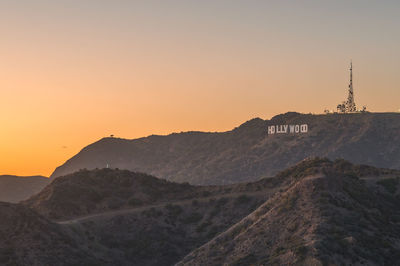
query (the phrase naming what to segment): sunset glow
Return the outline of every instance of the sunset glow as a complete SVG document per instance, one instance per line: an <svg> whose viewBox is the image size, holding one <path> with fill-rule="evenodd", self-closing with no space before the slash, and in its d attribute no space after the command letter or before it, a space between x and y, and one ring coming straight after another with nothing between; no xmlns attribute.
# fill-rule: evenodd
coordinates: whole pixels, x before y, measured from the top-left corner
<svg viewBox="0 0 400 266"><path fill-rule="evenodd" d="M400 109L400 16L400 5L398 1L330 1L330 5L319 1L173 1L17 1L6 0L0 2L0 124L0 174L31 175L50 175L54 169L87 145L111 134L117 137L132 139L149 135L195 130L206 131L222 131L229 130L254 117L268 119L277 114L289 111L320 113L325 109L334 109L346 96L350 60L353 61L355 100L358 106L366 105L369 110L377 112L394 112Z"/></svg>

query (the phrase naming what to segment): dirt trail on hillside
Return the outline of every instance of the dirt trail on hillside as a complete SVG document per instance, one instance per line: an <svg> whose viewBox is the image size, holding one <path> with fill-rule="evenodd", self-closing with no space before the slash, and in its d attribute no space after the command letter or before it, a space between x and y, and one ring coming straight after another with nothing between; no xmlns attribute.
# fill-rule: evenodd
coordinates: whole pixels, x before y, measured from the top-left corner
<svg viewBox="0 0 400 266"><path fill-rule="evenodd" d="M244 194L249 195L255 196L265 194L267 198L268 194L270 194L269 196L276 191L271 192L265 191L258 191L256 192L238 192L213 196L198 198L193 198L184 200L163 202L159 203L135 208L123 209L92 214L87 215L67 220L61 221L54 221L61 225L67 225L79 223L91 220L93 220L120 215L140 212L149 209L154 208L163 207L168 204L186 204L191 203L195 200L201 202L207 201L211 199L217 199L226 197L233 198Z"/></svg>

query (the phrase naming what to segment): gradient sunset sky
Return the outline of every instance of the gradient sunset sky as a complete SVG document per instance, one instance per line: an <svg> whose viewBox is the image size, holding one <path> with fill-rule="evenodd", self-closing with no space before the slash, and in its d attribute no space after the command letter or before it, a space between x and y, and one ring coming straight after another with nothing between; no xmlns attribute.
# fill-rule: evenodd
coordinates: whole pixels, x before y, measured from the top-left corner
<svg viewBox="0 0 400 266"><path fill-rule="evenodd" d="M40 1L2 0L0 4L0 124L0 174L32 175L37 174L50 175L53 170L88 144L111 134L124 138L134 138L155 134L165 134L190 130L213 131L229 130L254 117L268 118L289 111L322 113L325 108L334 109L339 102L345 99L349 75L348 70L351 58L354 66L354 83L356 104L377 112L398 111L400 107L400 1L337 0L327 1L244 1L200 0L196 1L148 0L143 1L57 0Z"/></svg>

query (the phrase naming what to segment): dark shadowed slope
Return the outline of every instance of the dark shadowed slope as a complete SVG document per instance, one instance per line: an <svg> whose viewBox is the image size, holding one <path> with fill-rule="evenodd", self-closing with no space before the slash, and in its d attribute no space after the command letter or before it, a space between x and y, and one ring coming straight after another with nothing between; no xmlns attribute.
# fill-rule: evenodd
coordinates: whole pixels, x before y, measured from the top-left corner
<svg viewBox="0 0 400 266"><path fill-rule="evenodd" d="M173 265L179 262L186 265L293 265L343 265L363 263L367 265L395 265L399 263L400 217L400 171L376 168L364 165L354 165L343 160L330 161L326 159L308 159L281 172L273 178L262 179L256 182L222 186L211 186L199 187L160 180L149 175L120 170L105 169L79 172L56 179L39 194L24 202L47 217L56 218L62 228L83 237L87 247L97 247L103 251L108 261L105 265L113 265L118 261L123 265Z"/></svg>
<svg viewBox="0 0 400 266"><path fill-rule="evenodd" d="M0 211L1 215L0 224L0 265L50 265L101 265L106 263L111 264L108 260L113 254L100 246L88 243L84 237L67 228L51 222L28 208L19 204L0 203ZM115 255L114 262L119 263L118 256Z"/></svg>
<svg viewBox="0 0 400 266"><path fill-rule="evenodd" d="M50 179L42 176L37 176L23 177L7 175L0 175L0 201L6 202L10 202L15 203L26 199L42 190L46 185L50 183Z"/></svg>
<svg viewBox="0 0 400 266"><path fill-rule="evenodd" d="M257 193L229 194L206 198L196 198L157 205L146 206L137 208L114 215L98 215L93 217L65 222L61 223L68 227L78 228L84 233L97 240L101 245L110 249L117 248L122 253L121 257L128 261L128 265L173 265L194 249L209 241L216 235L224 231L250 213L269 197L269 191L264 190Z"/></svg>
<svg viewBox="0 0 400 266"><path fill-rule="evenodd" d="M131 172L124 170L101 169L99 170L82 170L69 175L57 178L40 192L29 199L23 202L47 217L54 219L58 219L68 217L73 217L110 210L134 207L164 201L187 198L198 192L194 187L187 184L182 184L174 183L145 174Z"/></svg>
<svg viewBox="0 0 400 266"><path fill-rule="evenodd" d="M220 187L214 186L198 187L185 184L174 183L144 174L131 172L124 170L101 169L89 171L85 170L56 179L41 192L23 203L49 218L58 220L58 224L87 238L88 245L96 244L110 251L118 251L118 258L125 262L121 265L173 265L194 249L199 247L249 214L279 189L283 179L265 179L252 183L238 184ZM113 256L109 256L112 263L106 265L115 265Z"/></svg>
<svg viewBox="0 0 400 266"><path fill-rule="evenodd" d="M263 177L271 176L307 157L314 156L327 157L332 159L343 158L354 163L365 164L381 167L400 169L400 113L378 113L318 115L312 115L293 113L288 113L274 117L270 120L254 119L247 122L231 131L220 133L189 132L162 136L153 136L132 140L113 138L105 138L86 147L80 152L54 171L51 177L56 177L77 171L84 168L91 169L104 167L108 164L113 168L126 169L149 173L159 177L178 182L188 182L192 184L225 184L257 180ZM306 124L310 125L308 134L267 136L267 126L279 124Z"/></svg>
<svg viewBox="0 0 400 266"><path fill-rule="evenodd" d="M41 214L52 219L61 219L79 217L87 215L123 209L128 209L173 202L203 198L207 198L229 194L240 195L240 193L253 192L258 192L268 189L274 189L281 181L277 179L265 179L257 182L246 184L236 184L223 187L213 186L193 186L188 184L176 183L154 177L146 174L131 172L126 170L104 169L96 170L84 170L55 179L52 183L47 186L40 192L22 203L29 206Z"/></svg>
<svg viewBox="0 0 400 266"><path fill-rule="evenodd" d="M256 210L244 219L206 244L187 255L178 265L370 265L400 265L400 209L399 186L400 172L378 169L362 166L355 166L343 161L331 162L323 160L314 160L302 163L280 174L281 178L289 178L292 182L288 189L274 195ZM381 184L392 183L391 192L380 189Z"/></svg>

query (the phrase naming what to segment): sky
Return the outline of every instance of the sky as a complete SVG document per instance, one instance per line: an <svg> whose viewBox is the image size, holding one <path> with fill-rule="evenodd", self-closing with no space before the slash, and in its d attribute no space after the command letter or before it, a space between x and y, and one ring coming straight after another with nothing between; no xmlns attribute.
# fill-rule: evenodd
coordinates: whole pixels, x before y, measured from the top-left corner
<svg viewBox="0 0 400 266"><path fill-rule="evenodd" d="M195 130L212 132L229 130L254 117L268 119L275 115L289 111L308 113L322 113L324 109L335 109L336 105L347 97L350 59L353 61L355 100L358 107L367 106L368 110L378 112L392 112L400 110L400 1L340 0L291 1L227 0L178 1L174 0L147 1L119 0L46 0L0 0L0 174L31 175L39 174L49 176L55 168L77 153L85 146L111 134L117 137L132 139L149 135Z"/></svg>

